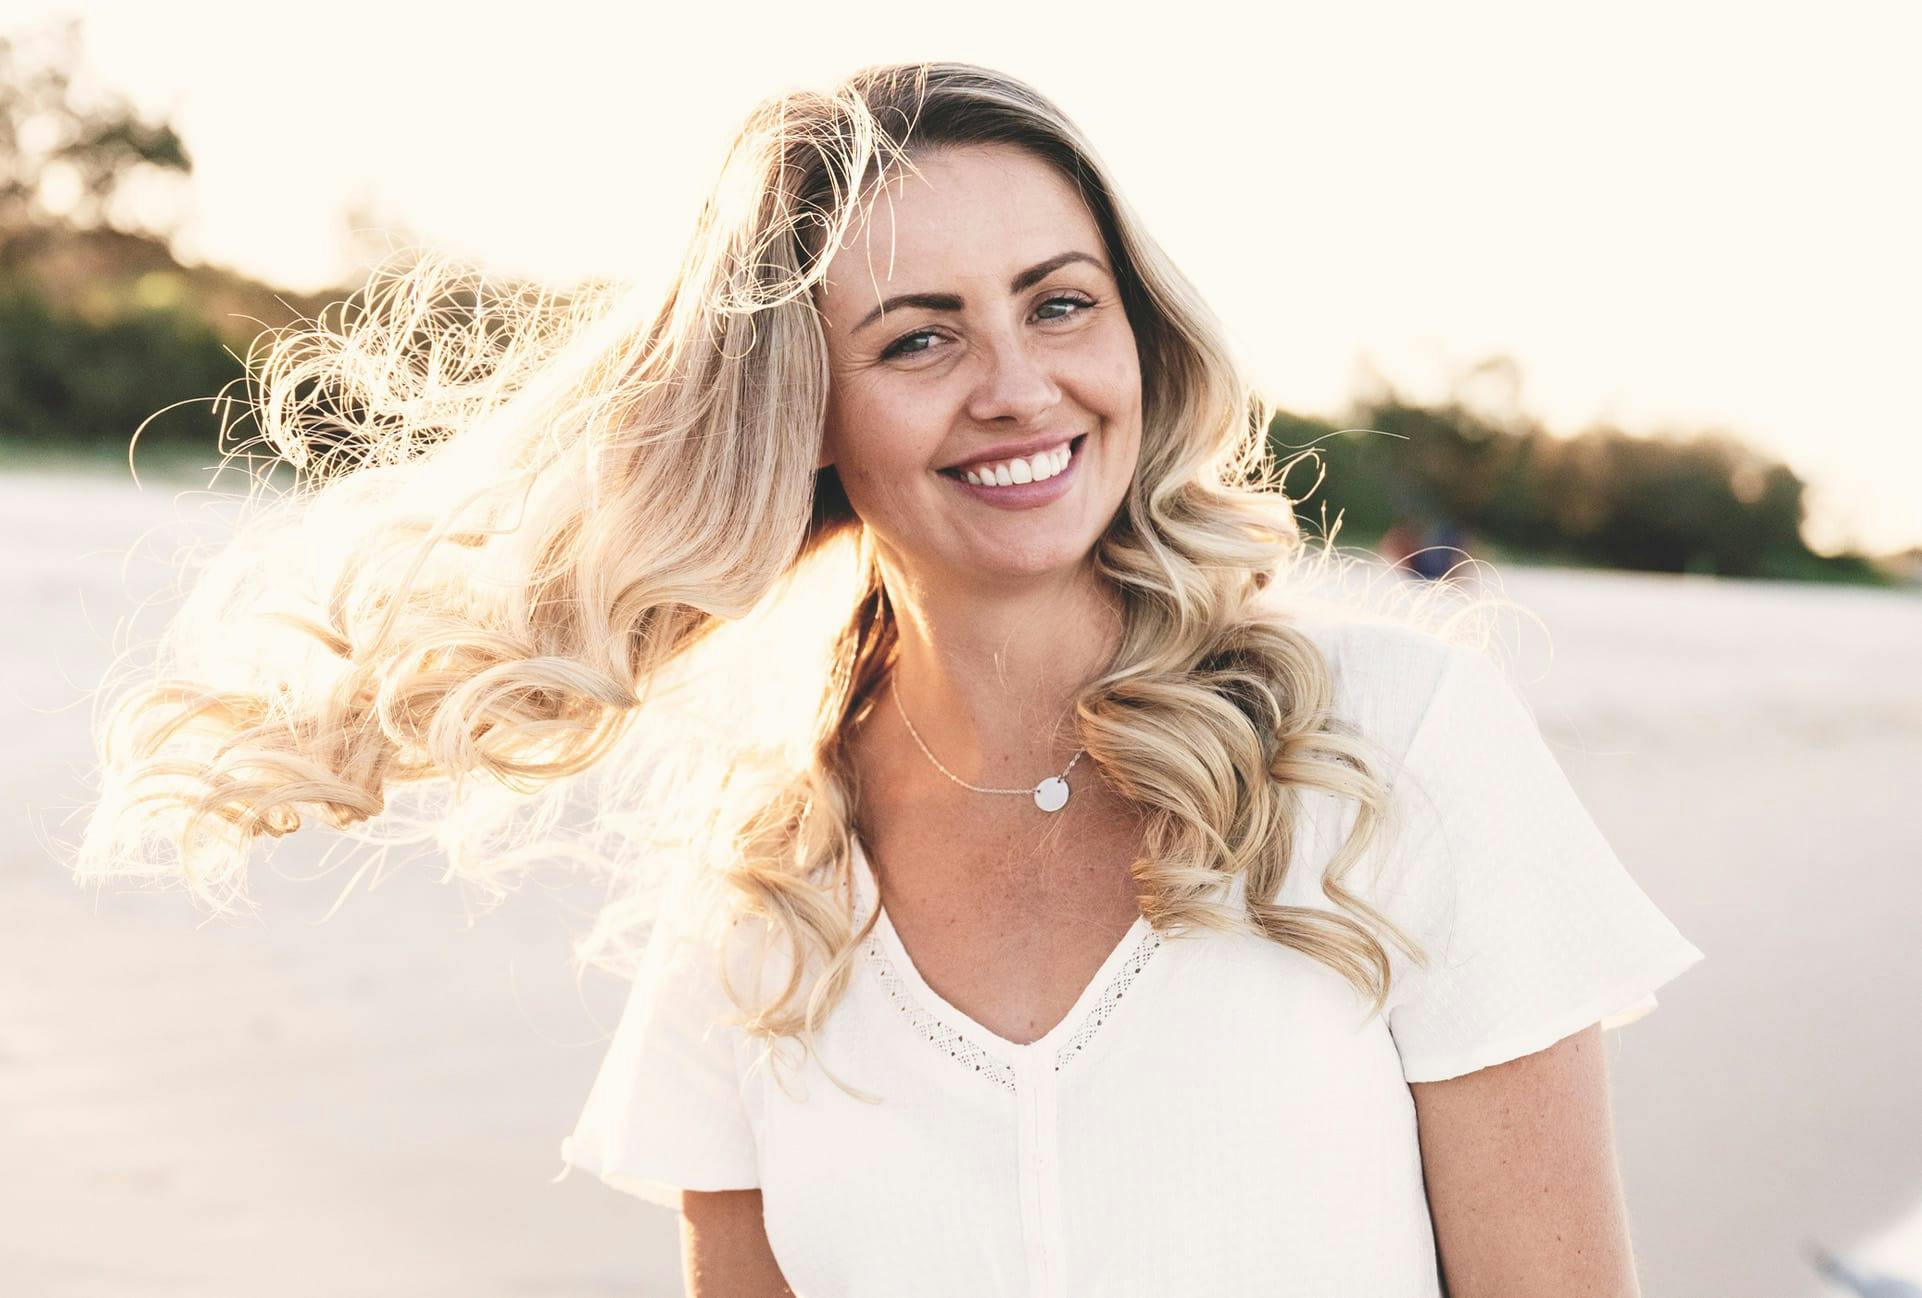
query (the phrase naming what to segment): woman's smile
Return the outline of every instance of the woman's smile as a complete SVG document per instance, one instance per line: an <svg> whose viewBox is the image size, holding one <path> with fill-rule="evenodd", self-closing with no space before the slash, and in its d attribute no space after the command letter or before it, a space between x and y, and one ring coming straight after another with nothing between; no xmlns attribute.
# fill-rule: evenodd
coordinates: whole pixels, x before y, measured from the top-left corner
<svg viewBox="0 0 1922 1298"><path fill-rule="evenodd" d="M1059 448L1025 457L977 461L937 471L971 499L1000 508L1018 510L1035 508L1058 500L1071 489L1087 438L1086 433L1063 442Z"/></svg>

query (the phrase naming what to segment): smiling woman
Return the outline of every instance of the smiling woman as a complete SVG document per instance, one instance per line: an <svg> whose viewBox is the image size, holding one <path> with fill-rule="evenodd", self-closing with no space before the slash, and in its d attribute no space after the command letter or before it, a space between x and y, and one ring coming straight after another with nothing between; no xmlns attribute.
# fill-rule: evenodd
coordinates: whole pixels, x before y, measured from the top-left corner
<svg viewBox="0 0 1922 1298"><path fill-rule="evenodd" d="M491 884L528 852L501 850L477 774L532 799L601 772L595 823L643 822L599 934L646 936L638 978L562 1157L681 1215L695 1294L1360 1295L1633 1294L1635 1274L1611 1151L1600 1031L1648 1012L1656 988L1701 957L1642 893L1576 798L1514 688L1482 645L1490 605L1440 585L1348 591L1332 578L1384 568L1305 544L1265 435L1270 418L1200 299L1143 229L1086 139L1035 89L983 67L936 63L864 69L836 88L769 99L742 126L664 303L618 288L558 302L487 296L430 262L371 285L359 318L276 338L260 370L263 433L304 474L300 491L250 515L170 629L166 660L104 716L102 797L81 849L82 874L170 874L219 904L241 886L248 846L319 814L340 827L382 814L403 786L444 782L455 871ZM780 619L798 607L830 622L819 656ZM764 677L799 682L762 710L735 706Z"/></svg>

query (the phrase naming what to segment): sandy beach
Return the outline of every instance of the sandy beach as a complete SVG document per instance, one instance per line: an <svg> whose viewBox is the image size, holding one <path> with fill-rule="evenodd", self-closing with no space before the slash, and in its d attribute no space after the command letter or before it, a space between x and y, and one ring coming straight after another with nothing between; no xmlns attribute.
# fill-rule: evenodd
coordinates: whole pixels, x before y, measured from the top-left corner
<svg viewBox="0 0 1922 1298"><path fill-rule="evenodd" d="M0 578L13 618L0 711L6 850L0 867L0 1292L60 1298L397 1295L520 1298L681 1293L674 1216L574 1172L558 1183L560 1146L584 1097L626 989L601 975L577 980L568 953L598 899L592 888L530 885L491 911L423 866L391 877L328 915L346 877L319 873L330 842L321 829L284 843L255 870L256 918L208 922L181 893L93 895L64 875L47 840L76 836L90 754L85 695L109 660L114 623L165 586L175 543L219 534L215 517L182 524L174 490L96 477L0 476ZM1542 617L1520 648L1528 695L1571 778L1641 885L1708 958L1662 990L1657 1012L1609 1037L1619 1146L1645 1294L1691 1298L1803 1298L1844 1292L1820 1280L1805 1251L1812 1241L1922 1285L1922 956L1915 930L1922 915L1922 594L1514 567L1501 572L1506 592Z"/></svg>

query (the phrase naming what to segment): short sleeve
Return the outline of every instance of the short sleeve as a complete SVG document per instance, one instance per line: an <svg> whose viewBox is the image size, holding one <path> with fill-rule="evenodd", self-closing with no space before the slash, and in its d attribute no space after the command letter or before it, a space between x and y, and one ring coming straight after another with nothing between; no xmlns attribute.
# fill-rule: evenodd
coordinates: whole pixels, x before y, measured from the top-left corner
<svg viewBox="0 0 1922 1298"><path fill-rule="evenodd" d="M1388 1022L1408 1082L1441 1080L1538 1051L1594 1023L1619 1028L1656 1008L1655 989L1704 957L1639 888L1578 798L1516 688L1490 655L1470 646L1448 646L1448 659L1393 781L1392 801L1402 823L1378 900L1385 912L1424 946L1430 966L1397 965L1388 1000Z"/></svg>
<svg viewBox="0 0 1922 1298"><path fill-rule="evenodd" d="M609 1186L676 1210L681 1189L709 1190L747 1189L759 1186L757 1147L744 1101L739 1058L740 1028L718 1020L734 1008L721 985L715 951L663 923L649 942L631 991L574 1130L560 1145L563 1161L593 1173Z"/></svg>

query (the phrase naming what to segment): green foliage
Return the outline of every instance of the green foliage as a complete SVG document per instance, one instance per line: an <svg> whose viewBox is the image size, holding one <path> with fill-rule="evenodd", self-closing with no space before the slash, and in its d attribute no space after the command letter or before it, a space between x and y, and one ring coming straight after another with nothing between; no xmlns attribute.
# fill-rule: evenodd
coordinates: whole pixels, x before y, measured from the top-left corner
<svg viewBox="0 0 1922 1298"><path fill-rule="evenodd" d="M1337 432L1334 425L1279 411L1269 425L1269 442L1279 462L1294 460L1283 485L1303 516L1304 528L1318 536L1335 527L1337 512L1341 517L1336 543L1342 546L1373 543L1418 502L1404 499L1394 466L1403 442L1377 434L1348 431Z"/></svg>
<svg viewBox="0 0 1922 1298"><path fill-rule="evenodd" d="M223 272L180 267L159 233L130 218L119 199L138 180L151 194L156 176L182 188L193 167L184 143L169 123L144 120L122 97L78 84L79 23L70 19L0 37L0 455L13 462L54 452L125 457L136 429L156 415L140 436L139 451L214 458L219 424L210 400L244 370L231 348L246 341L227 317L254 304Z"/></svg>
<svg viewBox="0 0 1922 1298"><path fill-rule="evenodd" d="M41 295L15 285L0 285L0 445L10 452L64 448L84 454L108 452L124 457L136 428L151 415L157 415L142 434L136 450L160 453L204 452L210 463L215 454L219 421L211 400L227 383L244 376L243 366L219 336L190 309L179 307L138 310L98 323L56 312ZM165 411L177 401L191 404Z"/></svg>
<svg viewBox="0 0 1922 1298"><path fill-rule="evenodd" d="M1377 544L1397 523L1425 532L1443 523L1467 530L1462 547L1480 557L1532 556L1570 564L1662 572L1872 582L1885 580L1861 555L1829 559L1811 552L1802 538L1805 484L1792 470L1724 433L1642 439L1605 427L1562 438L1524 420L1519 431L1455 403L1427 408L1392 396L1363 407L1354 429L1293 415L1277 415L1268 431L1275 456L1284 459L1313 443L1328 474L1318 499L1301 500L1302 486L1289 482L1307 529L1318 532L1321 512L1343 514L1339 544ZM1310 478L1314 469L1305 463L1293 473Z"/></svg>

